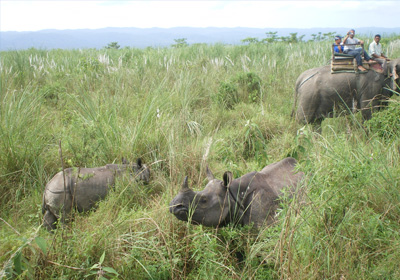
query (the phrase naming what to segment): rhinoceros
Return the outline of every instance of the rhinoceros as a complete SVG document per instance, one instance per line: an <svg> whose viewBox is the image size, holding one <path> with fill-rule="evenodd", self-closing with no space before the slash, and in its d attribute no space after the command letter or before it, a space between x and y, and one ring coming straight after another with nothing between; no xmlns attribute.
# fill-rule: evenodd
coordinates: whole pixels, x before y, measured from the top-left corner
<svg viewBox="0 0 400 280"><path fill-rule="evenodd" d="M187 182L187 177L185 177L181 190L169 205L170 212L176 216L179 220L185 221L189 221L193 224L200 224L210 227L221 227L231 223L238 225L244 225L253 224L254 227L259 227L265 223L268 225L274 222L276 209L278 208L279 202L285 188L289 191L289 195L293 195L304 175L304 172L296 172L295 168L297 161L293 158L286 158L278 162L266 166L259 172L253 172L246 174L239 178L233 179L232 173L228 171L224 173L223 180L217 180L207 166L206 173L209 181L204 190L197 192L190 189Z"/></svg>
<svg viewBox="0 0 400 280"><path fill-rule="evenodd" d="M108 164L102 167L88 168L82 168L76 167L68 168L56 174L47 184L44 191L42 203L43 225L50 231L56 228L56 222L61 216L63 222L73 208L81 212L87 211L93 208L99 200L104 199L107 194L109 189L114 186L116 177L128 173L137 180L140 180L147 184L150 178L150 170L139 158L136 163L130 164L123 159L123 164Z"/></svg>

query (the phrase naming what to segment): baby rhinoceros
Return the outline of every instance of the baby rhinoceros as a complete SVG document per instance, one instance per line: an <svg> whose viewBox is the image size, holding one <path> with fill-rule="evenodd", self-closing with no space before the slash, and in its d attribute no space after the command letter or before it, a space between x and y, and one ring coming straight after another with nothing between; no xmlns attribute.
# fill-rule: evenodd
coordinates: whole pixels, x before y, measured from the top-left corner
<svg viewBox="0 0 400 280"><path fill-rule="evenodd" d="M56 222L60 217L63 223L74 208L80 212L88 211L93 208L99 200L104 199L108 192L110 187L114 186L116 177L122 176L124 174L128 174L137 180L140 180L147 184L150 178L150 170L139 158L136 163L130 164L123 159L123 164L108 164L102 167L90 168L82 168L76 167L68 168L56 174L47 184L44 191L42 205L42 213L44 214L43 225L50 231L56 228Z"/></svg>
<svg viewBox="0 0 400 280"><path fill-rule="evenodd" d="M275 214L279 204L279 199L283 194L283 190L286 188L290 195L297 191L297 186L304 176L304 172L295 172L295 166L298 162L293 158L286 158L278 162L269 165L265 167L259 172L253 172L246 174L239 178L235 179L232 178L232 173L228 171L224 173L223 180L216 179L207 166L207 177L209 181L204 190L195 192L187 186L187 176L179 193L171 202L169 206L170 212L176 216L179 220L186 221L190 220L194 224L201 224L205 226L214 227L224 226L230 223L242 225L252 224L256 227L259 227L265 223L268 225L273 223Z"/></svg>

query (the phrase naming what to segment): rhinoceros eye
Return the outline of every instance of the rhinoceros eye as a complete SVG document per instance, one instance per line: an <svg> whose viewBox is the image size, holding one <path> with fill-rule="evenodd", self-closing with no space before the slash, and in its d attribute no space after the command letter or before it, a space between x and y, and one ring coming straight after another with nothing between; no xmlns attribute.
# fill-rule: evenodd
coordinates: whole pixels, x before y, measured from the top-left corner
<svg viewBox="0 0 400 280"><path fill-rule="evenodd" d="M200 203L203 204L207 203L207 198L203 197L200 198Z"/></svg>

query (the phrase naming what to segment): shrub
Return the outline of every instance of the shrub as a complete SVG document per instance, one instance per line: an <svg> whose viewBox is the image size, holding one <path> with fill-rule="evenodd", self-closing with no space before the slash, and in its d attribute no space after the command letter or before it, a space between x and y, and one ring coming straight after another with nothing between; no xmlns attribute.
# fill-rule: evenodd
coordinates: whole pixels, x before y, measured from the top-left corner
<svg viewBox="0 0 400 280"><path fill-rule="evenodd" d="M243 97L243 102L246 102L246 96L248 102L257 102L261 100L261 81L260 77L256 74L252 72L247 72L249 73L238 73L235 79L237 82L239 86L239 95Z"/></svg>
<svg viewBox="0 0 400 280"><path fill-rule="evenodd" d="M261 81L260 77L256 74L252 72L241 72L226 82L221 82L218 91L218 93L214 95L213 100L218 104L222 106L227 109L231 109L237 104L241 102L248 103L255 103L261 101L262 97L261 85Z"/></svg>
<svg viewBox="0 0 400 280"><path fill-rule="evenodd" d="M395 137L399 135L400 119L400 102L396 101L391 101L387 109L374 113L373 118L366 122L366 126L370 132L378 134L381 138L389 139Z"/></svg>
<svg viewBox="0 0 400 280"><path fill-rule="evenodd" d="M236 85L230 82L221 82L219 88L218 92L213 98L216 103L223 106L223 107L227 109L231 109L233 108L235 104L239 103L238 90Z"/></svg>

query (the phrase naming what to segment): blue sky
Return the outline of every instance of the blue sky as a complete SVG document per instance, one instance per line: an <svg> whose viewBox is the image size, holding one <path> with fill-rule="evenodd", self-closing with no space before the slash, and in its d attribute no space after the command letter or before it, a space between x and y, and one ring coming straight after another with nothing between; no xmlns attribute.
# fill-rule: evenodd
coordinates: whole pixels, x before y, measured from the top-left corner
<svg viewBox="0 0 400 280"><path fill-rule="evenodd" d="M400 7L399 1L272 1L205 1L201 0L191 1L127 1L69 1L65 0L40 1L0 0L0 31L34 31L46 29L94 29L108 27L137 27L141 28L158 27L166 28L173 27L231 27L280 28L347 27L351 28L368 27L400 27L399 13Z"/></svg>

